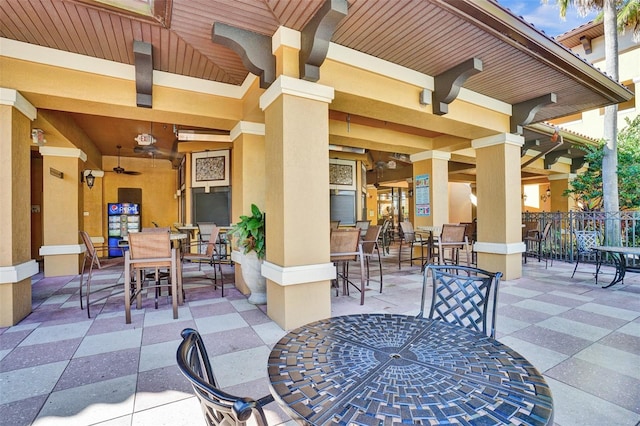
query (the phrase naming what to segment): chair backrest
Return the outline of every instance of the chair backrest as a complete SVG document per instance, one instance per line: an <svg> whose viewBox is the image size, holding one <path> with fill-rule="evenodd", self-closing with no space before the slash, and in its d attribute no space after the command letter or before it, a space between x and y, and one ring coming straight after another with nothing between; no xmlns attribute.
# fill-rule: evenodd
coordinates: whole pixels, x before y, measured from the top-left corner
<svg viewBox="0 0 640 426"><path fill-rule="evenodd" d="M333 229L338 229L340 222L340 220L332 220L334 221L330 221L330 228Z"/></svg>
<svg viewBox="0 0 640 426"><path fill-rule="evenodd" d="M201 222L197 223L200 241L209 241L213 228L216 227L216 224L212 222Z"/></svg>
<svg viewBox="0 0 640 426"><path fill-rule="evenodd" d="M132 259L165 258L171 258L171 246L170 237L168 232L135 232L128 234L129 244L129 251L131 260Z"/></svg>
<svg viewBox="0 0 640 426"><path fill-rule="evenodd" d="M382 227L378 225L373 226L369 226L364 237L362 244L363 254L372 254L376 246Z"/></svg>
<svg viewBox="0 0 640 426"><path fill-rule="evenodd" d="M86 248L85 258L90 258L94 263L95 261L97 266L100 270L101 266L95 247L92 242L90 237L86 231L78 231L81 237Z"/></svg>
<svg viewBox="0 0 640 426"><path fill-rule="evenodd" d="M402 232L402 237L406 243L412 243L415 239L415 232L413 226L411 222L404 221L399 223L400 224L400 228Z"/></svg>
<svg viewBox="0 0 640 426"><path fill-rule="evenodd" d="M368 220L357 220L356 223L356 228L358 228L362 230L366 230L368 229L370 225L370 221Z"/></svg>
<svg viewBox="0 0 640 426"><path fill-rule="evenodd" d="M216 383L205 346L199 333L195 330L188 328L182 331L181 335L183 339L178 348L176 356L179 369L193 387L194 393L200 402L207 425L241 425L253 416L258 426L267 426L267 421L262 406L256 401L250 398L238 397L224 392L217 388Z"/></svg>
<svg viewBox="0 0 640 426"><path fill-rule="evenodd" d="M213 259L214 252L216 251L215 246L220 231L220 227L214 226L211 230L211 232L208 243L207 242L206 256L211 259Z"/></svg>
<svg viewBox="0 0 640 426"><path fill-rule="evenodd" d="M330 243L331 261L355 260L357 255L360 238L360 230L356 228L349 228L347 229L336 229L331 232Z"/></svg>
<svg viewBox="0 0 640 426"><path fill-rule="evenodd" d="M465 235L467 238L467 242L471 243L475 241L476 231L476 223L477 222L474 221L470 222L462 222L460 223L466 226L465 231Z"/></svg>
<svg viewBox="0 0 640 426"><path fill-rule="evenodd" d="M546 240L550 232L551 226L552 226L552 222L550 221L546 223L541 234L540 239L542 241Z"/></svg>
<svg viewBox="0 0 640 426"><path fill-rule="evenodd" d="M577 252L581 254L590 252L593 248L599 245L599 241L600 239L598 231L573 231L576 238Z"/></svg>
<svg viewBox="0 0 640 426"><path fill-rule="evenodd" d="M466 225L462 224L443 224L440 239L441 243L454 243L458 242L463 243L467 243L467 240L465 239L466 233Z"/></svg>
<svg viewBox="0 0 640 426"><path fill-rule="evenodd" d="M481 332L495 339L495 330L498 286L502 273L498 272L493 273L480 269L461 266L439 265L428 265L424 270L421 309L417 317L423 317L427 288L427 275L431 273L433 285L431 305L428 318L433 319L438 319L477 331Z"/></svg>

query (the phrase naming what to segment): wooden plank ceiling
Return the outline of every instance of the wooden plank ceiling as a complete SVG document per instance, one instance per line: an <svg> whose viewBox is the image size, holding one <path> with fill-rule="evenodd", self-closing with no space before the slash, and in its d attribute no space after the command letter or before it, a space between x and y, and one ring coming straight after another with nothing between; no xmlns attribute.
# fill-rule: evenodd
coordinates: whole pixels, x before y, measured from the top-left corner
<svg viewBox="0 0 640 426"><path fill-rule="evenodd" d="M302 30L325 0L307 0L303 2L290 0L156 0L156 8L161 7L163 13L144 16L107 6L102 2L87 0L1 0L0 5L0 37L127 64L134 65L133 40L141 40L153 44L153 65L155 70L235 85L241 85L248 73L240 59L233 51L211 41L212 23L220 22L270 36L281 26ZM334 43L410 68L425 74L435 76L472 57L481 58L484 71L469 78L465 84L466 88L510 104L516 103L553 92L558 95L558 104L540 109L536 121L572 114L603 105L610 101L565 73L549 60L540 58L536 50L470 15L468 10L462 12L461 5L472 8L469 2L458 0L400 0L394 1L348 0L348 15L340 23L332 39ZM496 5L504 16L536 31L533 27ZM89 125L89 118L79 118Z"/></svg>

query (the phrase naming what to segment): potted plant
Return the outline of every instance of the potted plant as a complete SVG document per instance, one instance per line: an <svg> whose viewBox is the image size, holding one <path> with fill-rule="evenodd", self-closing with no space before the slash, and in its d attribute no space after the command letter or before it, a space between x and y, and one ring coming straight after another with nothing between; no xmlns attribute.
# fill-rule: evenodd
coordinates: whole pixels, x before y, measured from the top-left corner
<svg viewBox="0 0 640 426"><path fill-rule="evenodd" d="M261 265L265 255L265 219L264 215L256 205L252 203L251 210L252 216L242 215L237 223L232 226L229 232L236 241L237 247L240 249L241 257L240 261L243 278L251 293L248 301L253 304L265 304L267 299L266 296L266 280L261 273Z"/></svg>

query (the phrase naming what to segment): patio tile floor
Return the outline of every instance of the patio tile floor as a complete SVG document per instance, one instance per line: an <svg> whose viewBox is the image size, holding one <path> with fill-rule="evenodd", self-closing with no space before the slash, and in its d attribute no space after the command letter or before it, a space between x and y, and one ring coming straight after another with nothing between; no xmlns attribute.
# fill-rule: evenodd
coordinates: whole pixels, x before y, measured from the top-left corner
<svg viewBox="0 0 640 426"><path fill-rule="evenodd" d="M199 404L176 366L175 356L182 328L195 327L202 335L221 387L232 394L259 397L269 392L265 366L270 349L285 332L267 317L265 306L253 306L232 285L234 279L232 267L225 266L225 297L206 283L210 268L187 265L185 269L186 302L179 310L179 320L173 320L169 298L161 296L159 309L154 309L153 297L145 298L142 310L132 310L132 324L124 324L122 296L115 295L93 308L91 320L79 307L78 276L45 278L40 275L33 277L33 312L16 326L0 329L0 425L205 425ZM628 274L624 283L605 290L596 284L588 265L582 265L574 279L570 278L574 265L556 261L545 270L544 262L531 261L523 267L523 278L501 282L498 307L497 338L524 355L544 374L553 392L556 425L637 425L640 421L640 274ZM393 246L391 254L384 257L384 289L380 294L377 280L367 289L365 305L360 307L358 291L352 290L350 296L337 296L331 291L333 316L355 313L378 312L416 315L419 309L422 280L419 267L406 265L398 272ZM270 424L294 424L275 403L268 406L266 411ZM124 278L113 267L97 273L94 284L104 286Z"/></svg>

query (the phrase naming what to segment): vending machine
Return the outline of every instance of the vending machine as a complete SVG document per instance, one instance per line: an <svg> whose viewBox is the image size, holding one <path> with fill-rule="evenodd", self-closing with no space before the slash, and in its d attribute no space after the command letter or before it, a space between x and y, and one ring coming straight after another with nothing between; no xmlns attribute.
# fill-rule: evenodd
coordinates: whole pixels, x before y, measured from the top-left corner
<svg viewBox="0 0 640 426"><path fill-rule="evenodd" d="M122 241L124 236L131 232L138 232L141 230L140 213L140 208L139 204L127 203L108 203L108 251L110 257L119 257L123 255L122 248Z"/></svg>

